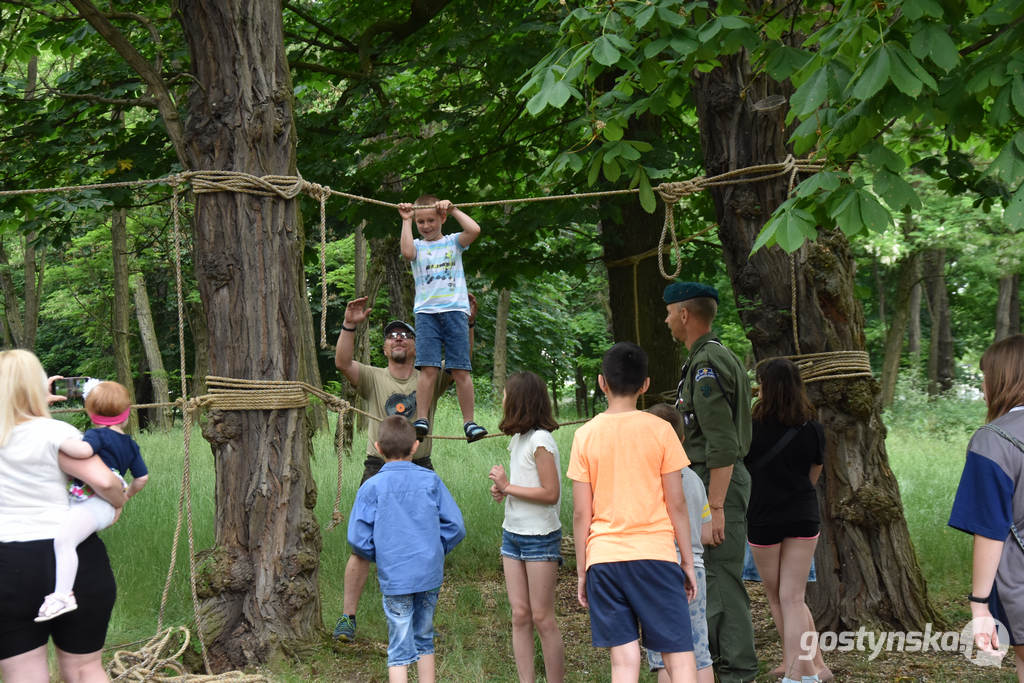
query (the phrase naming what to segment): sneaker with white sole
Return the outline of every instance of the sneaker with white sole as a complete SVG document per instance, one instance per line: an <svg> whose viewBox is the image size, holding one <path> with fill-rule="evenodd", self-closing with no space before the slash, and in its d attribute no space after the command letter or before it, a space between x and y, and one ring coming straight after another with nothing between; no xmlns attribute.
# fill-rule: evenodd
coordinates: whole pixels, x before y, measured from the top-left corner
<svg viewBox="0 0 1024 683"><path fill-rule="evenodd" d="M42 622L54 619L59 616L77 609L77 602L72 591L68 593L52 593L46 596L38 612L38 616L33 620L36 622Z"/></svg>

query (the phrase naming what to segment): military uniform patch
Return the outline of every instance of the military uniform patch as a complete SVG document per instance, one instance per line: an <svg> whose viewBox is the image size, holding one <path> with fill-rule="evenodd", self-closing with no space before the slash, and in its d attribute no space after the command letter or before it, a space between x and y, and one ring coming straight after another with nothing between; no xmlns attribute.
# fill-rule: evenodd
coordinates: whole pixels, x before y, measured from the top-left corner
<svg viewBox="0 0 1024 683"><path fill-rule="evenodd" d="M712 367L706 367L700 369L695 373L694 377L694 381L698 382L704 379L716 379L716 375ZM707 395L705 392L705 396Z"/></svg>
<svg viewBox="0 0 1024 683"><path fill-rule="evenodd" d="M702 394L705 398L709 398L711 394L711 388L712 388L710 384L700 384L700 390Z"/></svg>

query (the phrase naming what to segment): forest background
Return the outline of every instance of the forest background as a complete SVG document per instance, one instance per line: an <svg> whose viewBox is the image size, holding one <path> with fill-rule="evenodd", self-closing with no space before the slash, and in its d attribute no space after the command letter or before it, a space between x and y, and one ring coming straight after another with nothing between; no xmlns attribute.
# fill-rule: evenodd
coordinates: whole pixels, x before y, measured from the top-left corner
<svg viewBox="0 0 1024 683"><path fill-rule="evenodd" d="M274 83L254 108L273 113L263 124L303 178L335 189L394 202L429 192L461 202L630 188L635 196L515 203L469 209L484 233L465 257L471 287L480 301L476 356L478 397L494 399L508 371L531 368L544 376L561 405L589 415L599 354L613 340L634 339L651 352L654 396L674 389L682 351L665 330L657 250L665 208L657 186L785 155L816 154L828 167L800 183L788 200L785 177L771 191L692 193L673 208L682 257L667 264L680 278L710 281L722 291L721 336L749 362L801 348L788 330L795 318L806 350L866 349L881 385L850 391L825 384L815 400L837 420L837 474L861 457L868 464L866 485L846 481L829 496L830 518L856 535L826 533L839 556L899 556L902 513L890 489L878 407L894 401L897 374L918 378L932 396L977 385L976 359L991 339L1019 331L1021 249L1017 231L1024 221L1024 64L1021 9L1015 2L789 3L688 2L592 3L337 2L256 3L262 19L230 22L205 43L196 38L218 18L193 14L195 7L124 1L103 6L76 0L69 3L1 2L0 279L4 344L34 348L50 372L118 378L135 389L137 402L172 400L185 379L192 395L202 394L213 355L245 356L217 325L234 313L209 304L244 266L212 239L198 198L184 194L184 344L178 342L170 185L27 195L25 189L154 178L197 168L197 157L223 163L234 150L209 130L249 126L236 92L208 78L210 64L231 63L241 85ZM378 364L381 323L411 316L411 280L397 249L398 220L394 209L334 198L326 204L326 278L317 266L318 203L303 197L298 221L288 228L300 244L306 290L259 323L294 323L310 346L297 353L303 377L343 393L329 349L312 349L320 281L326 279L328 343L338 329L345 300L366 293L377 312L357 346ZM928 617L911 551L904 585L874 585L883 567L826 567L825 574L861 594L822 606L834 626L870 617L903 624ZM251 56L262 49L288 58L284 80L271 80ZM261 230L231 221L243 249L263 247ZM258 309L266 300L256 287L236 299L235 309ZM848 540L860 534L886 546L879 554ZM142 419L164 425L168 412L156 409ZM794 307L787 269L789 252L794 259ZM721 125L722 114L738 103L733 125ZM772 138L749 155L747 145Z"/></svg>

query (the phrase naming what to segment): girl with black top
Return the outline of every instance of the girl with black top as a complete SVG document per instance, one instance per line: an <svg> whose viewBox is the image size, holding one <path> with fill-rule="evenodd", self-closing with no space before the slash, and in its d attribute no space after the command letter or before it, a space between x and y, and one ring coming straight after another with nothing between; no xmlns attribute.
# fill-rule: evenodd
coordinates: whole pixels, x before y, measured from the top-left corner
<svg viewBox="0 0 1024 683"><path fill-rule="evenodd" d="M751 493L747 512L748 540L783 646L783 682L820 682L819 674L829 676L819 651L803 634L817 630L804 600L805 587L819 533L820 521L815 485L822 469L825 440L822 425L814 420L815 410L806 395L797 366L789 360L773 359L759 367L760 396L752 411L752 441L745 463L751 477Z"/></svg>

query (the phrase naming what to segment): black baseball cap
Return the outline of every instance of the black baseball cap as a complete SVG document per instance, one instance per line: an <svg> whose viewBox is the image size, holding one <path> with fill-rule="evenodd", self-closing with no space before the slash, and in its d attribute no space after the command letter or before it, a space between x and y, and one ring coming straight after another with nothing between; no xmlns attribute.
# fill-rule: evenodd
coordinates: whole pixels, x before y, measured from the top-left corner
<svg viewBox="0 0 1024 683"><path fill-rule="evenodd" d="M398 320L394 320L386 324L383 331L385 336L394 329L400 329L409 333L414 339L416 334L414 328L406 322Z"/></svg>

